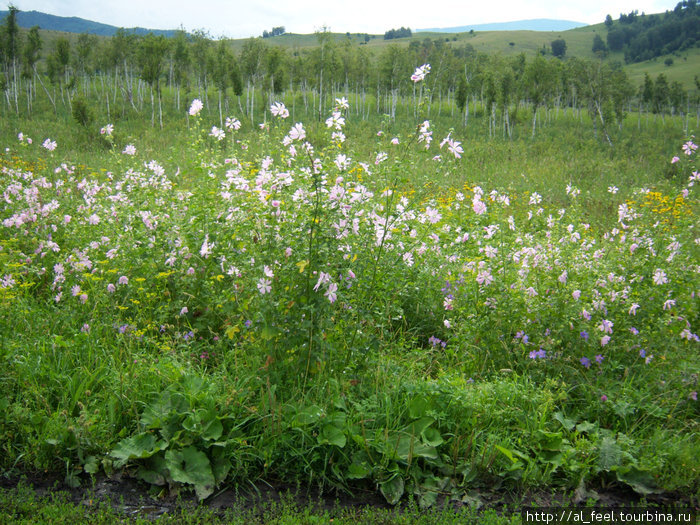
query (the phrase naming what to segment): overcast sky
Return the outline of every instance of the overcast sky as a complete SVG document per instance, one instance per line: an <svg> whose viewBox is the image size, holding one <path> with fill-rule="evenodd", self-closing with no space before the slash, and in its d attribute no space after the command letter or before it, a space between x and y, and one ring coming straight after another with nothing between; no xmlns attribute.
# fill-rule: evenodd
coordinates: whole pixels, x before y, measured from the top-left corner
<svg viewBox="0 0 700 525"><path fill-rule="evenodd" d="M520 0L479 1L459 0L433 0L428 2L415 0L285 0L199 0L193 1L160 0L12 0L13 4L22 11L34 10L61 16L75 16L120 27L138 26L153 29L176 29L182 26L187 30L205 29L214 37L240 38L260 35L263 30L283 25L289 33L311 33L326 25L332 32L383 33L389 29L403 26L415 29L433 27L448 27L539 18L562 19L590 24L602 22L608 13L615 18L636 9L641 13L655 13L673 9L678 0L547 0L524 1ZM6 9L1 0L0 9Z"/></svg>

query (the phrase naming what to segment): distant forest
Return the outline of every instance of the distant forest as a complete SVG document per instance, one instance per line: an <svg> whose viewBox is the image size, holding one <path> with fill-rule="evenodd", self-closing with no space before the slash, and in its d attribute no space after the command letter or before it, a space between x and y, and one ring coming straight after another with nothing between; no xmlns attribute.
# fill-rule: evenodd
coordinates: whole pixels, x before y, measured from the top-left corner
<svg viewBox="0 0 700 525"><path fill-rule="evenodd" d="M664 14L650 15L640 14L635 10L626 15L622 13L616 22L608 15L605 24L608 29L607 38L607 44L610 51L624 51L625 61L629 63L642 62L662 55L684 50L700 45L700 8L696 0L684 0L677 4L673 11L668 11Z"/></svg>

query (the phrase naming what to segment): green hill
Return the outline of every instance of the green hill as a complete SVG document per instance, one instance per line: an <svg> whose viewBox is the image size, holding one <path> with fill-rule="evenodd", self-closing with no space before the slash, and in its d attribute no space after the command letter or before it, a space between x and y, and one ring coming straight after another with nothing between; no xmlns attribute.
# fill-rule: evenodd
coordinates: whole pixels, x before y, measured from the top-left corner
<svg viewBox="0 0 700 525"><path fill-rule="evenodd" d="M17 21L19 26L23 28L30 28L34 26L38 26L42 29L72 33L87 33L102 36L113 36L119 28L114 26L92 21L77 17L65 17L48 14L36 11L19 11L17 14ZM128 32L145 35L149 33L160 34L170 37L176 32L173 30L159 30L136 27L127 29ZM0 11L0 21L1 23L10 11Z"/></svg>

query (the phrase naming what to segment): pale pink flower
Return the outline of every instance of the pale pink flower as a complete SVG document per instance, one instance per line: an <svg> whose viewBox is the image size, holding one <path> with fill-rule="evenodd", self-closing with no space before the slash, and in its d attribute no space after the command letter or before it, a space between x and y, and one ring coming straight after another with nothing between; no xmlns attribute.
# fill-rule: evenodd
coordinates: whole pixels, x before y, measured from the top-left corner
<svg viewBox="0 0 700 525"><path fill-rule="evenodd" d="M263 295L271 292L271 281L267 279L263 278L260 278L257 284L257 287L261 295L262 294Z"/></svg>
<svg viewBox="0 0 700 525"><path fill-rule="evenodd" d="M275 102L270 106L270 110L273 116L285 119L289 117L289 112L283 103Z"/></svg>
<svg viewBox="0 0 700 525"><path fill-rule="evenodd" d="M194 99L191 104L190 108L189 109L189 115L191 116L195 116L199 115L199 114L203 108L203 104L201 100L197 99Z"/></svg>
<svg viewBox="0 0 700 525"><path fill-rule="evenodd" d="M227 117L225 123L225 127L231 131L236 131L240 129L241 125L241 123L237 118L233 117Z"/></svg>
<svg viewBox="0 0 700 525"><path fill-rule="evenodd" d="M111 293L115 292L116 288L114 284L110 283L107 286L107 290L110 294Z"/></svg>
<svg viewBox="0 0 700 525"><path fill-rule="evenodd" d="M306 138L306 133L303 127L302 123L296 123L291 129L288 135L291 140L301 141Z"/></svg>
<svg viewBox="0 0 700 525"><path fill-rule="evenodd" d="M671 160L671 163L674 164L680 161L680 158L678 156L674 156Z"/></svg>
<svg viewBox="0 0 700 525"><path fill-rule="evenodd" d="M210 136L214 137L217 141L221 141L225 138L225 134L224 130L219 128L215 126L213 126L210 131L209 136Z"/></svg>
<svg viewBox="0 0 700 525"><path fill-rule="evenodd" d="M118 279L118 284L121 285L127 285L129 281L128 277L123 275Z"/></svg>
<svg viewBox="0 0 700 525"><path fill-rule="evenodd" d="M640 308L640 305L636 303L633 303L630 308L629 311L629 315L636 315L637 310Z"/></svg>
<svg viewBox="0 0 700 525"><path fill-rule="evenodd" d="M52 141L49 137L43 142L42 146L46 149L50 151L54 151L56 149L57 145L56 141Z"/></svg>
<svg viewBox="0 0 700 525"><path fill-rule="evenodd" d="M654 274L653 276L653 280L654 284L659 285L665 284L668 283L667 275L664 271L660 269L656 269Z"/></svg>
<svg viewBox="0 0 700 525"><path fill-rule="evenodd" d="M326 291L324 294L328 299L331 304L335 302L337 298L337 294L336 294L338 287L336 283L330 282L332 283L329 283Z"/></svg>
<svg viewBox="0 0 700 525"><path fill-rule="evenodd" d="M100 130L100 134L108 136L112 136L114 128L115 127L111 124L107 124L107 125L103 127Z"/></svg>
<svg viewBox="0 0 700 525"><path fill-rule="evenodd" d="M130 144L128 146L127 144L122 152L122 153L128 155L132 156L136 154L136 149L134 145Z"/></svg>
<svg viewBox="0 0 700 525"><path fill-rule="evenodd" d="M181 310L179 315L182 316L186 315L188 312L188 308L187 306L183 306Z"/></svg>
<svg viewBox="0 0 700 525"><path fill-rule="evenodd" d="M607 335L606 335L602 337L600 342L602 347L608 344L611 339L611 337Z"/></svg>
<svg viewBox="0 0 700 525"><path fill-rule="evenodd" d="M411 76L411 80L415 83L422 81L425 77L430 72L431 68L430 64L425 64L415 69L415 73Z"/></svg>
<svg viewBox="0 0 700 525"><path fill-rule="evenodd" d="M578 301L581 295L581 291L579 290L574 290L572 293L572 297L576 300Z"/></svg>

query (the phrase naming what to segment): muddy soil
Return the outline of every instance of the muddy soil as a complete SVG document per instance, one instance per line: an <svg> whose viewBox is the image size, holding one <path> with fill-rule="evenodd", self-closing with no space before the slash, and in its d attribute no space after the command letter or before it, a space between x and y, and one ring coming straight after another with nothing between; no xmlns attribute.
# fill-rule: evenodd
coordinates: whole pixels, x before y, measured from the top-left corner
<svg viewBox="0 0 700 525"><path fill-rule="evenodd" d="M31 474L9 478L0 477L0 488L9 489L21 484L33 487L38 497L61 491L68 493L72 503L90 508L106 502L116 511L128 517L155 518L167 513L174 513L184 508L193 507L199 504L193 492L184 488L170 489L150 486L141 481L120 473L112 476L82 476L80 487L69 487L61 477ZM258 482L245 486L223 487L201 503L211 509L223 512L227 509L255 510L274 502L293 502L300 507L311 505L320 510L369 507L392 509L377 491L356 489L352 494L330 491L322 493L316 488L295 486L279 482ZM580 493L532 492L520 495L501 491L476 490L471 492L461 501L451 501L445 497L438 499L438 507L450 506L456 509L465 505L476 505L480 508L513 512L522 507L574 506L592 498L602 508L616 508L638 506L642 500L638 494L623 487L612 487L605 490L591 490ZM689 494L666 493L647 496L646 503L663 506L681 504L692 507L697 504Z"/></svg>

